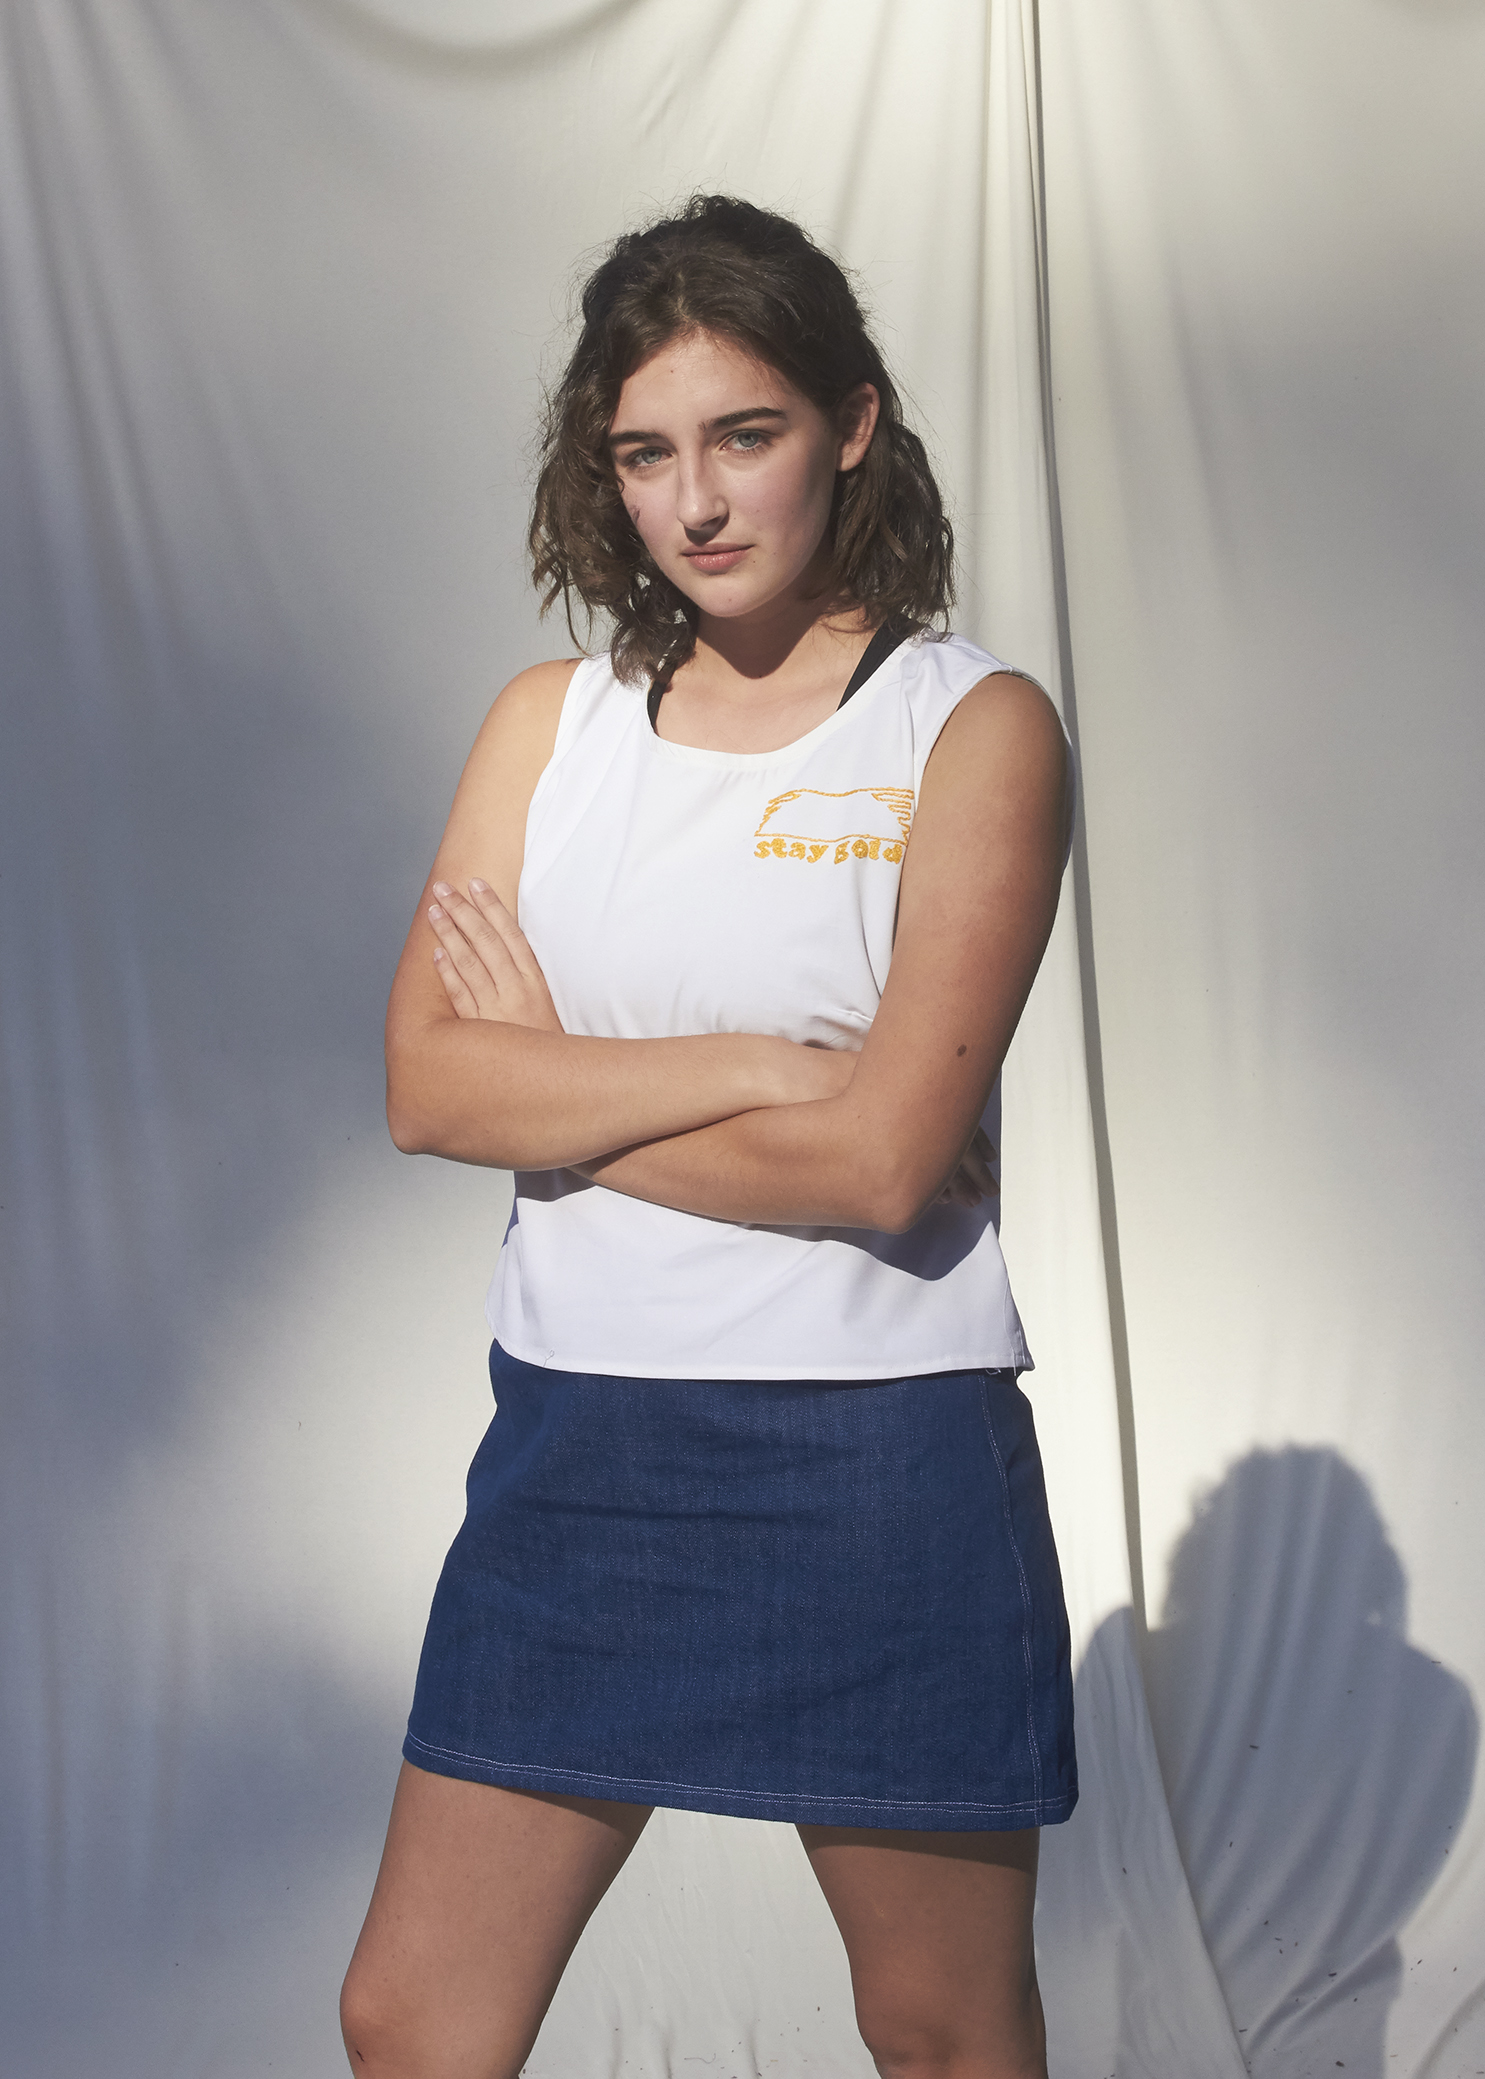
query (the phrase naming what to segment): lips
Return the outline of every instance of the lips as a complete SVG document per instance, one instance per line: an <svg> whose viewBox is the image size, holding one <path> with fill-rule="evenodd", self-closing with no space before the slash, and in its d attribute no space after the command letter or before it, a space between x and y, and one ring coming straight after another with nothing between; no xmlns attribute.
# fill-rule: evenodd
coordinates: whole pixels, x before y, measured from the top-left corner
<svg viewBox="0 0 1485 2079"><path fill-rule="evenodd" d="M692 568L702 572L719 573L731 570L747 551L745 546L725 546L682 552Z"/></svg>

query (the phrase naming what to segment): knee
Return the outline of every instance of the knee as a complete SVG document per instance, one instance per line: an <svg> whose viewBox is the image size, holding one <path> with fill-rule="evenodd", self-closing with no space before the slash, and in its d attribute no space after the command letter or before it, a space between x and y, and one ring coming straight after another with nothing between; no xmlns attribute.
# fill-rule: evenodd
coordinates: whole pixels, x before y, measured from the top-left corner
<svg viewBox="0 0 1485 2079"><path fill-rule="evenodd" d="M879 2018L874 2025L865 2018L859 2018L858 2025L880 2079L948 2079L956 2070L956 2050L952 2038L942 2032L920 2029Z"/></svg>
<svg viewBox="0 0 1485 2079"><path fill-rule="evenodd" d="M353 1961L340 1992L340 2018L343 2040L353 2073L364 2079L389 2079L397 2070L397 2018L385 1998L379 1998L366 1972Z"/></svg>
<svg viewBox="0 0 1485 2079"><path fill-rule="evenodd" d="M498 2001L465 2000L446 1985L432 1985L415 1970L381 1969L382 1959L364 1960L359 1954L352 1962L341 1991L340 2018L345 2048L354 2079L518 2079L536 2030L525 2031L520 2018Z"/></svg>
<svg viewBox="0 0 1485 2079"><path fill-rule="evenodd" d="M341 1990L340 2019L344 2043L352 2072L360 2079L418 2079L429 2070L426 2017L417 2012L390 1986L353 1960Z"/></svg>
<svg viewBox="0 0 1485 2079"><path fill-rule="evenodd" d="M962 2045L950 2040L925 2036L916 2040L899 2033L891 2039L865 2040L880 2079L1048 2079L1044 2056L1026 2044Z"/></svg>
<svg viewBox="0 0 1485 2079"><path fill-rule="evenodd" d="M878 2025L872 2028L862 2026L862 2035L880 2079L958 2079L972 2072L979 2079L979 2067L964 2064L952 2035L942 2031Z"/></svg>
<svg viewBox="0 0 1485 2079"><path fill-rule="evenodd" d="M1033 1993L1024 2010L998 2014L993 2021L982 2015L957 2017L950 2013L927 2013L880 2006L858 2007L858 2026L881 2079L1048 2079L1040 2004Z"/></svg>

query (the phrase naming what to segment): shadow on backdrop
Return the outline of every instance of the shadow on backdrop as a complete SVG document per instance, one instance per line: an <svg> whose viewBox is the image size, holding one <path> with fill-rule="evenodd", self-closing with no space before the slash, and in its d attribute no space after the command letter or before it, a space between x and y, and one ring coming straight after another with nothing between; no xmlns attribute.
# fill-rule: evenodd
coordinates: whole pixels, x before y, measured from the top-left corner
<svg viewBox="0 0 1485 2079"><path fill-rule="evenodd" d="M1202 1500L1174 1555L1161 1624L1149 1633L1144 1663L1150 1707L1175 1830L1204 1931L1252 2072L1287 2079L1304 2069L1344 2067L1348 2079L1382 2079L1388 2014L1405 1970L1397 1933L1441 1871L1471 1795L1478 1720L1467 1686L1407 1638L1407 1580L1366 1482L1334 1449L1295 1447L1249 1453Z"/></svg>
<svg viewBox="0 0 1485 2079"><path fill-rule="evenodd" d="M436 828L427 804L397 789L381 743L316 709L310 673L233 673L204 653L142 685L120 669L82 728L69 729L68 688L27 708L28 769L60 775L56 790L8 785L5 863L42 893L10 944L6 1166L29 1223L11 1264L7 1579L0 1723L15 1765L0 1810L0 1835L15 1881L2 1908L8 2069L50 2079L86 2068L105 2039L120 2079L216 2070L234 2038L280 2064L298 2038L335 2055L334 1963L348 1953L379 1847L401 1731L372 1677L361 1683L315 1645L290 1608L277 1638L257 1596L233 1580L297 1538L310 1565L321 1544L283 1519L311 1435L355 1407L351 1381L305 1379L302 1403L288 1410L279 1381L259 1380L273 1437L235 1479L212 1443L212 1394L243 1383L221 1348L235 1290L248 1314L275 1237L303 1220L351 1143L383 1146L379 1028L387 976ZM353 1528L364 1515L330 1492L322 1513ZM178 727L152 726L175 699Z"/></svg>

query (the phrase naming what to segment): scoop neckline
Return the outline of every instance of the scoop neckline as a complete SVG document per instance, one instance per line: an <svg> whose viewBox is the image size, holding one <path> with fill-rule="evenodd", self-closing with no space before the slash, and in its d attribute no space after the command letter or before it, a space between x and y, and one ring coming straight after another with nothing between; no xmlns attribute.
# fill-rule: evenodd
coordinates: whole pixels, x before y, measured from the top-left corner
<svg viewBox="0 0 1485 2079"><path fill-rule="evenodd" d="M762 752L731 752L675 743L659 736L642 701L639 707L645 734L657 751L690 762L724 768L758 769L768 763L786 759L824 740L879 690L894 668L900 666L907 653L917 649L921 637L909 637L897 646L879 667L859 686L849 702L837 707L810 731L782 746Z"/></svg>

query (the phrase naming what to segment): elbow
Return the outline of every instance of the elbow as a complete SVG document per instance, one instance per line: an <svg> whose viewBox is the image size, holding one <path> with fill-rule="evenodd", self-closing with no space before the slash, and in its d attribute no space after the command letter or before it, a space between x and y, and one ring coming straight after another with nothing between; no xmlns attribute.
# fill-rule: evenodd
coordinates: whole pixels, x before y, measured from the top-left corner
<svg viewBox="0 0 1485 2079"><path fill-rule="evenodd" d="M410 1073L410 1065L398 1051L389 1047L386 1058L386 1117L390 1138L399 1152L411 1155L435 1152L432 1125L425 1106L416 1101L416 1078Z"/></svg>
<svg viewBox="0 0 1485 2079"><path fill-rule="evenodd" d="M410 1155L430 1152L425 1122L395 1094L389 1079L386 1106L386 1119L391 1140L399 1152Z"/></svg>
<svg viewBox="0 0 1485 2079"><path fill-rule="evenodd" d="M498 1086L478 1092L479 1109L471 1105L468 1089L450 1088L441 1063L414 1044L387 1049L385 1113L390 1138L400 1154L423 1155L495 1167L524 1167L525 1137L513 1130L514 1123L500 1102Z"/></svg>
<svg viewBox="0 0 1485 2079"><path fill-rule="evenodd" d="M387 1123L392 1143L401 1154L413 1155L431 1152L426 1136L420 1129L420 1124L392 1104L390 1099L387 1106Z"/></svg>

